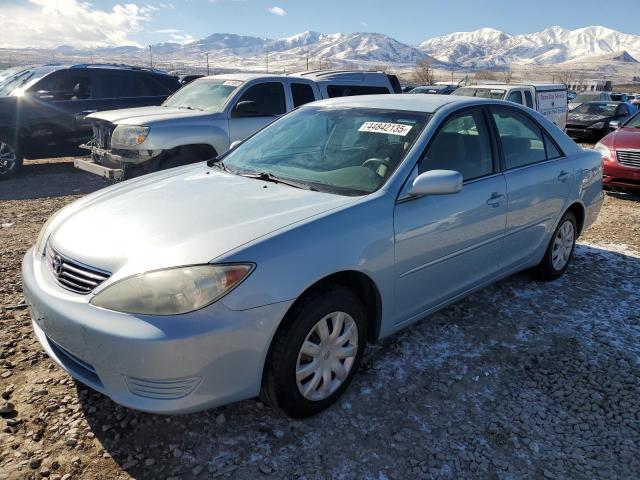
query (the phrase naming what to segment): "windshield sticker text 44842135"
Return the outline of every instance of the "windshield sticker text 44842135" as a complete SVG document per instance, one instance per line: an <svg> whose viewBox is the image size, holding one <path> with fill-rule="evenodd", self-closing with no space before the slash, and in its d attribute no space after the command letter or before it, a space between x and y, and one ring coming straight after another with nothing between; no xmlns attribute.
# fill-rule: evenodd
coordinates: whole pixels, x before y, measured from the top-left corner
<svg viewBox="0 0 640 480"><path fill-rule="evenodd" d="M359 129L359 131L364 132L382 133L387 134L402 136L406 136L412 128L412 126L396 123L374 122L364 122L362 126Z"/></svg>

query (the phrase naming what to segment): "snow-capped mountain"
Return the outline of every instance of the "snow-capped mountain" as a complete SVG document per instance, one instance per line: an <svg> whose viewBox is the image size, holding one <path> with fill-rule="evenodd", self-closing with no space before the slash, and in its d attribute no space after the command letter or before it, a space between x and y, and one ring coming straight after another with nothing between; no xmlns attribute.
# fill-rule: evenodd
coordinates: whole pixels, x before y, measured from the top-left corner
<svg viewBox="0 0 640 480"><path fill-rule="evenodd" d="M465 67L483 68L490 67L498 67L510 64L555 64L573 60L626 51L633 57L640 55L640 36L625 34L605 27L594 26L570 30L555 26L542 31L529 34L513 35L490 28L485 28L471 32L460 32L426 40L419 45L420 49L439 60Z"/></svg>
<svg viewBox="0 0 640 480"><path fill-rule="evenodd" d="M536 33L514 35L491 28L484 28L470 32L459 32L429 39L415 46L402 43L384 34L374 33L329 34L307 31L287 37L274 39L225 33L215 33L197 41L185 44L170 42L151 45L154 64L176 65L202 65L206 54L212 67L220 69L264 69L267 61L270 67L288 71L304 68L308 59L310 68L329 65L348 68L369 68L383 65L401 69L411 68L417 61L430 58L435 67L450 69L499 68L512 64L523 65L549 65L569 62L570 68L583 62L607 64L612 69L623 63L631 63L640 58L640 36L621 33L604 27L594 26L570 30L555 26ZM0 60L14 61L21 56L31 59L43 57L50 61L115 61L125 63L147 63L150 53L147 48L129 47L108 47L91 50L77 50L70 45L51 50L34 49L10 50L0 49Z"/></svg>

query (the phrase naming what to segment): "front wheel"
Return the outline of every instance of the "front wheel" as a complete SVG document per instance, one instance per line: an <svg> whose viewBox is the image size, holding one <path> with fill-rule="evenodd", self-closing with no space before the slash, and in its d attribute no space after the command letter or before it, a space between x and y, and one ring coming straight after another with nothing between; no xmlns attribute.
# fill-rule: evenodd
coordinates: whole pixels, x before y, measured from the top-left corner
<svg viewBox="0 0 640 480"><path fill-rule="evenodd" d="M577 224L575 216L572 212L568 211L564 215L560 221L551 239L542 262L534 268L532 273L536 279L544 281L552 281L562 276L567 269L574 252L577 235Z"/></svg>
<svg viewBox="0 0 640 480"><path fill-rule="evenodd" d="M285 326L276 334L265 370L261 395L266 402L292 418L306 418L319 412L334 403L347 388L359 366L364 350L366 339L366 320L361 301L350 291L340 286L310 294L299 302L289 314Z"/></svg>
<svg viewBox="0 0 640 480"><path fill-rule="evenodd" d="M17 146L14 142L9 139L4 135L0 135L0 180L6 179L16 174L22 166L23 162L23 158Z"/></svg>

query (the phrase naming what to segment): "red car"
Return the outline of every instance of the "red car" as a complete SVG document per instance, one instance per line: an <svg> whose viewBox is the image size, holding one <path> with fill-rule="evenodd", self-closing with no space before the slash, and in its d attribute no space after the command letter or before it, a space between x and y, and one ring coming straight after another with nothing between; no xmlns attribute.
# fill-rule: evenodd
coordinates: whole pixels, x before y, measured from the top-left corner
<svg viewBox="0 0 640 480"><path fill-rule="evenodd" d="M603 185L617 186L629 188L640 188L640 113L638 113L615 130L607 135L593 147L603 155L604 174Z"/></svg>

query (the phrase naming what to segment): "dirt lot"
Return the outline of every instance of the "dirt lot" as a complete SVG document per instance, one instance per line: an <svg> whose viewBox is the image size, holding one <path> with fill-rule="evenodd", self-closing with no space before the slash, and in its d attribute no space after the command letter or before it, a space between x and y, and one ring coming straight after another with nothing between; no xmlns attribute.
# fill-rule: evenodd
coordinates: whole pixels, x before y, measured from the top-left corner
<svg viewBox="0 0 640 480"><path fill-rule="evenodd" d="M370 479L451 478L541 479L546 478L640 478L640 197L623 193L609 193L598 223L585 233L567 275L551 284L534 283L526 275L517 275L476 294L368 350L361 372L338 405L308 421L293 421L278 415L255 399L198 414L166 418L123 409L104 396L78 385L43 354L33 335L26 309L10 307L21 302L20 260L48 216L63 205L105 184L100 179L74 171L67 161L27 164L21 177L0 184L0 307L0 408L9 411L0 418L0 479L29 478L69 479L268 478L366 478Z"/></svg>

